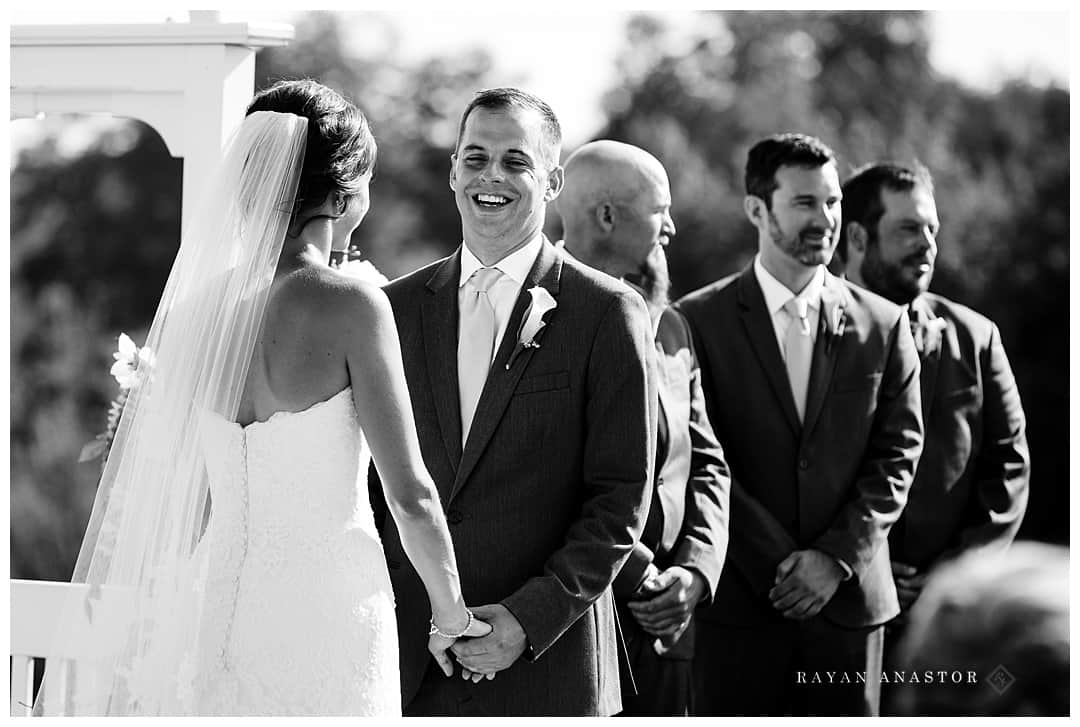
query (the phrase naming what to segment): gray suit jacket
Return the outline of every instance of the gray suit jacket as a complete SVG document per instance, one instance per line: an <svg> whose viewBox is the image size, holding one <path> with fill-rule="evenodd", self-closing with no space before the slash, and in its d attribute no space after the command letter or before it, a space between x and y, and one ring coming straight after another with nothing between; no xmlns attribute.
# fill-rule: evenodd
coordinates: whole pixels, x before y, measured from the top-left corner
<svg viewBox="0 0 1080 727"><path fill-rule="evenodd" d="M485 713L508 715L607 715L621 709L614 607L610 586L641 532L651 491L655 441L656 399L648 315L641 297L625 285L560 255L546 239L516 304L480 398L468 441L462 450L457 369L459 252L389 284L385 289L393 306L424 461L438 488L452 534L464 596L468 604L503 603L527 632L530 650L510 668L472 687L474 697ZM394 522L386 518L384 544L397 604L403 702L412 701L431 658L426 649L430 605L420 580L406 558ZM527 288L543 285L558 303L547 315L538 348L522 348L517 334L530 298Z"/></svg>
<svg viewBox="0 0 1080 727"><path fill-rule="evenodd" d="M1027 505L1030 462L1025 432L1025 419L1017 387L996 326L988 319L970 309L933 294L923 294L910 305L912 317L925 321L920 346L923 419L926 427L926 443L905 510L889 537L892 559L923 569L972 548L1005 549L1016 536Z"/></svg>
<svg viewBox="0 0 1080 727"><path fill-rule="evenodd" d="M655 487L644 531L615 582L614 588L617 603L621 604L630 599L642 582L649 565L654 564L661 570L677 565L695 570L703 576L708 588L708 601L712 600L727 552L730 476L723 452L709 424L698 363L687 322L674 308L667 308L659 319L655 338L658 367L658 391L660 402ZM673 648L665 654L665 658L688 659L693 656L692 631L688 631ZM639 630L631 614L624 613L621 619L625 632L636 635Z"/></svg>
<svg viewBox="0 0 1080 727"><path fill-rule="evenodd" d="M829 274L825 289L838 302L836 321L823 314L813 354L804 423L800 423L765 299L750 266L742 273L692 293L675 304L690 321L701 366L709 418L728 459L732 476L732 513L728 556L712 607L698 611L701 618L732 624L761 624L783 620L767 600L777 565L794 550L815 548L842 560L853 568L855 577L843 583L821 613L830 621L851 628L882 624L899 611L886 539L904 506L923 443L919 383L919 362L905 311L888 301Z"/></svg>

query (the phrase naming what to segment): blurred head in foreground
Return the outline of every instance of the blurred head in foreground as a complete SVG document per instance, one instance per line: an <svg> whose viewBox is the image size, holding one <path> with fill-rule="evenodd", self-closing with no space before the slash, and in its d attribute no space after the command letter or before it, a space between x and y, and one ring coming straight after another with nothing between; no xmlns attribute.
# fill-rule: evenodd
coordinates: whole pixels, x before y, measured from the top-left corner
<svg viewBox="0 0 1080 727"><path fill-rule="evenodd" d="M900 667L910 672L976 672L977 684L957 684L948 679L902 684L896 706L902 715L981 716L1063 716L1069 714L1069 555L1067 548L1031 542L1019 542L1003 555L989 555L976 551L944 565L934 572L912 610L908 632L900 647Z"/></svg>

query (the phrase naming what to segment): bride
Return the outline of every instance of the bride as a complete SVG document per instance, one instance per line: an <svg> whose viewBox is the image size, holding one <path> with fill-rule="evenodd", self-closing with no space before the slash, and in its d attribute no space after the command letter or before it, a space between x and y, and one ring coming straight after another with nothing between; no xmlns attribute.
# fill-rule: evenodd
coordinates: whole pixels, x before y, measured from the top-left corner
<svg viewBox="0 0 1080 727"><path fill-rule="evenodd" d="M437 492L422 462L391 309L381 290L328 267L331 249L344 249L367 211L376 145L363 115L335 91L312 81L282 82L258 95L226 147L222 165L207 185L199 214L186 232L146 342L154 357L132 389L105 468L72 581L88 586L73 590L58 625L55 652L75 660L49 659L35 708L36 714L313 714L368 715L401 713L393 594L366 491L368 461L373 456L392 515L404 537L408 557L425 584L432 611L428 650L449 678L453 668L446 651L458 637L484 635L491 627L475 619L463 603L453 551Z"/></svg>

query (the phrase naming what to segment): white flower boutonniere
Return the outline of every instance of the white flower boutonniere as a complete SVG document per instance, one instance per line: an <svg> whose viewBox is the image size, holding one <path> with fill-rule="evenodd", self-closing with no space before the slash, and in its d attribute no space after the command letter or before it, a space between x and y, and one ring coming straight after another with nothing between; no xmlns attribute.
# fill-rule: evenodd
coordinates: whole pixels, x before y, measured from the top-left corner
<svg viewBox="0 0 1080 727"><path fill-rule="evenodd" d="M557 307L556 301L547 289L539 286L535 286L527 290L531 299L518 332L518 340L505 368L509 370L521 351L527 348L539 348L539 337L546 324L543 318L547 313Z"/></svg>
<svg viewBox="0 0 1080 727"><path fill-rule="evenodd" d="M845 325L845 315L842 298L826 288L822 293L822 319L821 323L825 336L825 350L828 355L843 334Z"/></svg>
<svg viewBox="0 0 1080 727"><path fill-rule="evenodd" d="M941 336L947 326L947 321L943 318L932 318L919 325L913 327L914 339L917 351L921 355L928 351L932 350L939 345Z"/></svg>

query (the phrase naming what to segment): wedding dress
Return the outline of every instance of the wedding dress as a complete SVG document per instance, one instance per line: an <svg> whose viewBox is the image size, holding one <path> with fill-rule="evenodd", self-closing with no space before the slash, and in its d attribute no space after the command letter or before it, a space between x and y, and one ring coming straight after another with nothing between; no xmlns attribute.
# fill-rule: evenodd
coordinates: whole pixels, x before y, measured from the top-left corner
<svg viewBox="0 0 1080 727"><path fill-rule="evenodd" d="M366 481L370 453L359 426L350 387L330 398L297 413L277 412L266 421L243 426L206 413L200 435L209 477L212 507L206 531L198 547L206 550L208 569L195 662L188 662L193 693L179 701L192 704L197 715L400 715L397 638L391 584L369 502Z"/></svg>
<svg viewBox="0 0 1080 727"><path fill-rule="evenodd" d="M240 427L235 420L292 215L306 148L308 119L293 114L261 111L248 115L228 139L218 169L206 179L201 200L186 230L144 346L152 353L135 373L101 478L72 578L52 619L55 627L33 713L40 715L74 715L289 714L396 715L400 710L396 627L392 590L367 495L366 477L370 458L349 388L303 412L275 414L265 422Z"/></svg>

